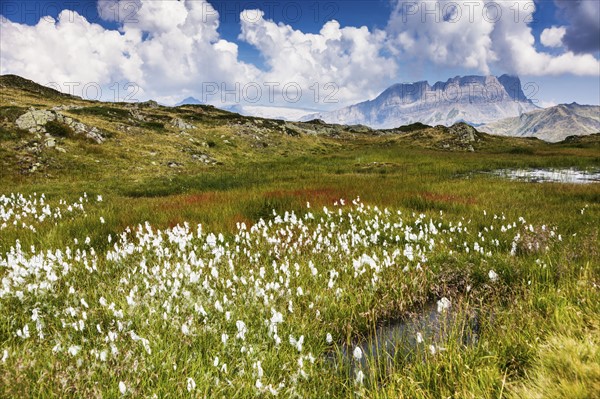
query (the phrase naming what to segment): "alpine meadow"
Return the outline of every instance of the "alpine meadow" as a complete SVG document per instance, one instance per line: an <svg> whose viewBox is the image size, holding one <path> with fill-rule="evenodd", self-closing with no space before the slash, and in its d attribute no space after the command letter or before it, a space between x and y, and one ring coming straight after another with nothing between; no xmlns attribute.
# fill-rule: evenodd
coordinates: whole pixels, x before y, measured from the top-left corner
<svg viewBox="0 0 600 399"><path fill-rule="evenodd" d="M600 103L600 43L585 32L600 32L600 4L594 0L567 1L424 1L232 2L197 0L107 0L51 3L34 0L26 10L22 2L2 1L0 23L0 398L407 398L599 399L600 395ZM530 18L515 17L513 6Z"/></svg>

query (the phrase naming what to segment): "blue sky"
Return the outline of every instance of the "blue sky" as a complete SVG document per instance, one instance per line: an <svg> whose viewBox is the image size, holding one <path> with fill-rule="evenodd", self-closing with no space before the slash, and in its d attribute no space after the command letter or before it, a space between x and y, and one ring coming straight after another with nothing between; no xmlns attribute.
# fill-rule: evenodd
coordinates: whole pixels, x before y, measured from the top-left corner
<svg viewBox="0 0 600 399"><path fill-rule="evenodd" d="M96 0L38 0L22 1L2 0L0 12L3 16L0 67L2 73L19 73L41 82L82 81L82 86L93 81L103 88L132 81L140 84L139 95L173 102L189 95L199 97L211 92L211 82L231 88L241 81L242 87L274 81L285 85L287 75L303 89L303 100L297 103L286 101L273 104L314 109L329 109L371 98L393 83L423 80L435 81L466 74L518 74L530 89L525 91L540 105L574 102L600 105L600 46L592 34L600 29L594 13L599 9L597 0L565 0L521 1L518 6L510 6L517 1L479 0L488 17L481 19L482 9L469 10L462 0L456 2L462 19L453 27L435 20L427 11L439 6L439 10L457 10L450 0L412 2L397 0L304 1L274 0L265 1L197 0L104 0L104 12ZM318 83L320 97L325 97L328 82L338 85L335 103L310 103L311 85ZM241 11L255 9L265 12L260 23L243 23ZM40 23L40 18L47 15L57 20L52 28ZM62 10L74 10L80 17L75 18L59 17ZM69 59L81 62L82 72L67 64ZM17 50L29 46L31 60ZM472 11L475 21L466 22L466 11ZM130 10L135 22L122 19ZM204 17L198 17L199 4L203 4ZM70 53L69 47L77 49L78 57ZM108 16L111 9L121 19ZM520 42L510 39L514 31ZM525 17L535 8L530 20ZM186 19L190 26L181 27ZM96 28L85 23L99 24Z"/></svg>

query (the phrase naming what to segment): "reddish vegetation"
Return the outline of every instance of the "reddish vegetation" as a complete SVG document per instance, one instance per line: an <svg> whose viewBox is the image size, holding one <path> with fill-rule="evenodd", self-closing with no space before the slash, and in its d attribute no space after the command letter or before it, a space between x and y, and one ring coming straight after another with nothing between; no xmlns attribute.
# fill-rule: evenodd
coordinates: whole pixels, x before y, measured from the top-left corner
<svg viewBox="0 0 600 399"><path fill-rule="evenodd" d="M222 193L212 192L204 192L202 193L174 196L169 197L159 204L160 211L167 211L184 209L196 205L214 205L222 202L224 197Z"/></svg>
<svg viewBox="0 0 600 399"><path fill-rule="evenodd" d="M243 215L238 213L232 217L232 228L236 228L236 224L239 223L245 223L246 227L250 227L255 223Z"/></svg>
<svg viewBox="0 0 600 399"><path fill-rule="evenodd" d="M471 205L476 203L475 199L471 197L465 197L453 195L433 193L431 192L421 192L420 195L424 199L436 202L449 203L455 203L466 204Z"/></svg>
<svg viewBox="0 0 600 399"><path fill-rule="evenodd" d="M316 205L330 205L342 198L348 200L355 198L352 193L344 192L333 189L323 188L321 189L310 189L288 190L283 190L271 191L264 194L265 198L281 198L290 197L309 202Z"/></svg>
<svg viewBox="0 0 600 399"><path fill-rule="evenodd" d="M168 221L168 227L172 229L173 228L178 225L183 226L184 222L180 217L176 217L171 219Z"/></svg>

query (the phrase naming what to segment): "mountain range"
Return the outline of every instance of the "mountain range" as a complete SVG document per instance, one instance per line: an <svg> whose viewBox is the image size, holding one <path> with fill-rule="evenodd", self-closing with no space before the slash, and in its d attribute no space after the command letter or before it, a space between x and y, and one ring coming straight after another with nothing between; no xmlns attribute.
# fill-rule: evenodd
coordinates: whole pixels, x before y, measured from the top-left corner
<svg viewBox="0 0 600 399"><path fill-rule="evenodd" d="M516 117L504 119L481 126L477 129L491 134L518 137L535 137L550 142L559 142L570 136L582 136L600 132L600 106L582 105L574 103L564 104L544 109L535 110Z"/></svg>
<svg viewBox="0 0 600 399"><path fill-rule="evenodd" d="M458 122L464 122L476 126L510 117L515 117L538 108L523 92L519 78L507 75L497 76L460 76L430 85L427 81L405 84L398 84L391 86L374 99L333 111L306 115L302 120L320 119L328 123L349 124L361 124L380 129L387 129L418 122L430 125L439 125L450 126Z"/></svg>

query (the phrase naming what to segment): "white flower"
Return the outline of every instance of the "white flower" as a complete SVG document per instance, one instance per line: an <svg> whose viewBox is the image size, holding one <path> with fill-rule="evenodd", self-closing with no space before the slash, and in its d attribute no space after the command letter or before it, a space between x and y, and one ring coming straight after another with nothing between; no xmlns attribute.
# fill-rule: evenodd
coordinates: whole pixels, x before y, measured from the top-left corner
<svg viewBox="0 0 600 399"><path fill-rule="evenodd" d="M441 313L447 310L451 307L451 303L450 300L445 297L444 297L437 301L437 310L440 314Z"/></svg>
<svg viewBox="0 0 600 399"><path fill-rule="evenodd" d="M3 355L1 360L3 364L4 363L5 363L8 358L9 354L8 350L6 349L4 349Z"/></svg>
<svg viewBox="0 0 600 399"><path fill-rule="evenodd" d="M238 330L238 333L236 334L236 338L243 340L245 339L245 335L247 331L247 328L244 322L240 320L236 321L236 326Z"/></svg>
<svg viewBox="0 0 600 399"><path fill-rule="evenodd" d="M360 347L356 346L353 352L353 356L355 360L359 360L362 359L363 353Z"/></svg>
<svg viewBox="0 0 600 399"><path fill-rule="evenodd" d="M188 392L190 392L196 388L196 384L193 378L187 378L187 388Z"/></svg>
<svg viewBox="0 0 600 399"><path fill-rule="evenodd" d="M433 355L435 355L436 351L436 349L434 345L430 345L429 348L430 353Z"/></svg>
<svg viewBox="0 0 600 399"><path fill-rule="evenodd" d="M68 348L68 353L72 356L76 356L79 352L81 350L81 346L73 345Z"/></svg>
<svg viewBox="0 0 600 399"><path fill-rule="evenodd" d="M326 342L329 344L331 344L333 341L332 335L329 333L327 333L326 338Z"/></svg>
<svg viewBox="0 0 600 399"><path fill-rule="evenodd" d="M27 326L27 324L23 327L22 331L20 328L17 332L17 336L18 336L23 339L26 339L30 337L28 324Z"/></svg>
<svg viewBox="0 0 600 399"><path fill-rule="evenodd" d="M356 373L355 380L357 384L362 385L364 380L364 374L362 370L357 370Z"/></svg>
<svg viewBox="0 0 600 399"><path fill-rule="evenodd" d="M229 337L228 334L224 333L223 333L221 337L221 340L224 345L226 344Z"/></svg>
<svg viewBox="0 0 600 399"><path fill-rule="evenodd" d="M216 367L218 367L219 363L219 358L218 356L214 358L213 366Z"/></svg>
<svg viewBox="0 0 600 399"><path fill-rule="evenodd" d="M423 337L421 333L419 332L417 332L416 336L416 340L418 344L422 343L423 341Z"/></svg>
<svg viewBox="0 0 600 399"><path fill-rule="evenodd" d="M98 218L100 219L101 224L105 224L105 219L102 217Z"/></svg>
<svg viewBox="0 0 600 399"><path fill-rule="evenodd" d="M190 331L188 325L184 323L185 324L182 324L181 328L181 332L185 335L189 335Z"/></svg>
<svg viewBox="0 0 600 399"><path fill-rule="evenodd" d="M304 340L304 335L302 335L297 341L291 334L289 337L289 341L292 346L295 346L299 353L300 351L301 353Z"/></svg>
<svg viewBox="0 0 600 399"><path fill-rule="evenodd" d="M122 381L120 381L119 384L119 390L122 395L126 394L127 388L124 382Z"/></svg>
<svg viewBox="0 0 600 399"><path fill-rule="evenodd" d="M498 277L498 275L494 270L490 270L488 273L488 275L489 279L493 282L497 281Z"/></svg>

